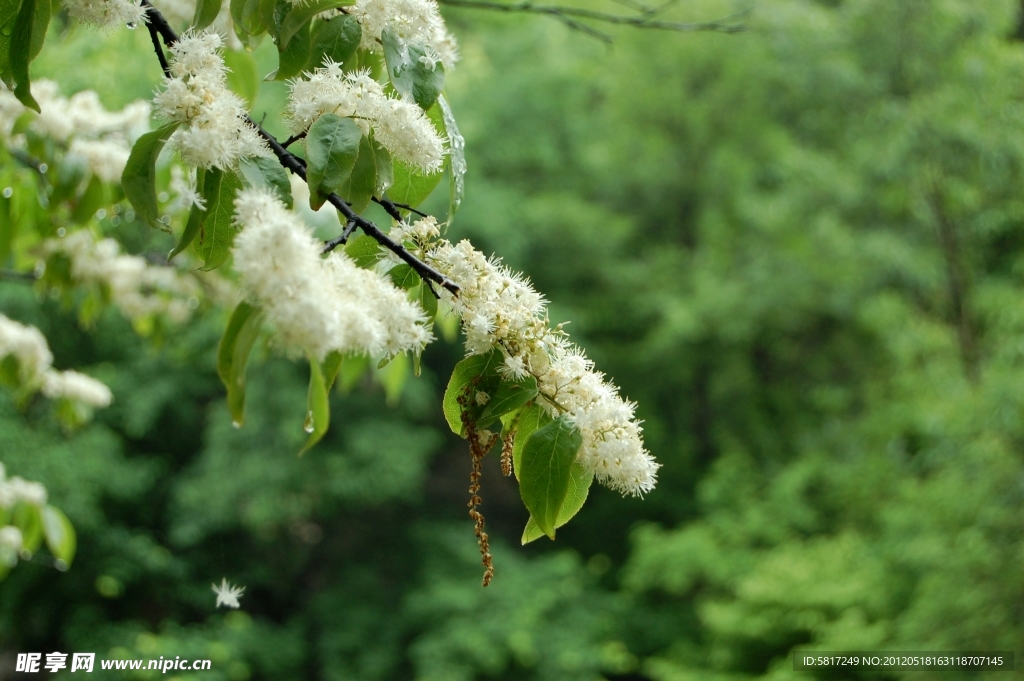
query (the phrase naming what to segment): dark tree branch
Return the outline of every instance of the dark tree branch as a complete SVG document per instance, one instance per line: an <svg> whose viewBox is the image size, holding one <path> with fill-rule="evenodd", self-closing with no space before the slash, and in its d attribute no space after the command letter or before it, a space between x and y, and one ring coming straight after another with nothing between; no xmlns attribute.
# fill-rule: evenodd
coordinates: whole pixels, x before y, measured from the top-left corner
<svg viewBox="0 0 1024 681"><path fill-rule="evenodd" d="M304 139L307 135L308 131L304 131L290 137L282 143L282 146L287 149L292 144L299 140Z"/></svg>
<svg viewBox="0 0 1024 681"><path fill-rule="evenodd" d="M33 283L37 280L37 276L33 273L29 272L23 272L12 270L0 269L0 280L12 281L22 283Z"/></svg>
<svg viewBox="0 0 1024 681"><path fill-rule="evenodd" d="M458 285L430 266L417 258L400 244L393 241L372 222L361 217L353 211L347 202L336 194L332 193L325 198L348 220L345 231L337 240L330 240L324 248L328 251L346 241L351 232L349 226L354 225L383 246L394 253L414 270L422 279L436 282L456 296L459 291ZM247 116L248 121L268 144L282 166L308 183L304 162L285 148L276 138ZM158 34L168 48L178 41L178 37L161 13L146 0L140 0L147 9L147 19L158 55L163 61L163 53L155 39ZM333 241L338 242L327 248Z"/></svg>
<svg viewBox="0 0 1024 681"><path fill-rule="evenodd" d="M656 18L677 0L669 0L656 7L649 7L633 0L618 0L619 3L630 7L637 11L636 15L618 14L568 6L535 4L530 0L512 3L484 0L438 0L443 4L455 7L547 15L556 18L569 26L605 41L610 40L610 36L581 21L582 20L618 25L627 25L632 27L681 32L709 31L713 32L734 33L745 31L747 26L737 20L752 11L747 9L719 19L705 22L677 22L661 20Z"/></svg>
<svg viewBox="0 0 1024 681"><path fill-rule="evenodd" d="M156 19L152 14L158 14L153 6L147 0L143 0L143 6L147 8L147 18L146 25L152 41L154 49L165 77L170 79L171 75L170 67L163 49L160 44L160 34L156 26ZM162 16L158 17L162 20Z"/></svg>

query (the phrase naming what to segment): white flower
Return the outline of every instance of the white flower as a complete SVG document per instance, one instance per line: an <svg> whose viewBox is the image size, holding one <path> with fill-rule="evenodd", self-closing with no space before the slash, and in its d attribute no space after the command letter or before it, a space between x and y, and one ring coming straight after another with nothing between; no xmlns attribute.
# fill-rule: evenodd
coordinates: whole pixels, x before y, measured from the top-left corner
<svg viewBox="0 0 1024 681"><path fill-rule="evenodd" d="M120 24L133 26L145 20L146 9L136 0L63 0L70 16L80 21L103 27L110 27Z"/></svg>
<svg viewBox="0 0 1024 681"><path fill-rule="evenodd" d="M42 389L43 394L50 399L61 398L76 401L91 407L102 408L109 406L113 398L111 391L106 385L84 374L69 370L61 372L48 372L44 378Z"/></svg>
<svg viewBox="0 0 1024 681"><path fill-rule="evenodd" d="M320 359L332 350L391 355L406 351L419 352L431 339L422 309L380 274L357 267L343 252L335 251L325 259L320 256L321 245L306 226L275 197L264 190L250 188L240 193L236 203L236 219L241 229L235 240L235 268L239 272L242 288L246 295L263 310L284 346Z"/></svg>
<svg viewBox="0 0 1024 681"><path fill-rule="evenodd" d="M45 506L47 499L47 493L45 488L41 483L27 481L17 476L16 476L7 481L8 488L15 502L19 501L40 507Z"/></svg>
<svg viewBox="0 0 1024 681"><path fill-rule="evenodd" d="M236 609L240 607L238 599L243 595L246 587L233 586L227 582L226 578L222 578L222 582L219 586L215 584L211 585L213 590L217 597L215 607L223 606Z"/></svg>
<svg viewBox="0 0 1024 681"><path fill-rule="evenodd" d="M624 494L642 495L654 488L659 466L644 448L640 424L634 417L635 405L621 398L616 387L604 379L578 347L570 343L561 326L551 328L548 322L545 301L526 278L480 253L467 240L455 245L441 239L427 251L427 261L461 287L458 297L443 291L447 303L462 316L467 350L472 354L483 354L500 347L505 360L499 371L506 377L516 379L533 376L544 399L537 401L553 416L564 414L580 431L582 442L576 460L593 473L599 482ZM403 228L403 238L410 228Z"/></svg>
<svg viewBox="0 0 1024 681"><path fill-rule="evenodd" d="M0 547L16 553L22 549L23 539L20 529L14 526L5 526L0 529Z"/></svg>
<svg viewBox="0 0 1024 681"><path fill-rule="evenodd" d="M45 338L37 328L21 324L0 314L0 361L9 356L17 360L19 372L19 380L31 388L41 384L42 377L50 368L53 358Z"/></svg>
<svg viewBox="0 0 1024 681"><path fill-rule="evenodd" d="M96 140L74 139L69 148L69 153L83 158L92 172L105 182L119 182L130 153L130 148L124 140Z"/></svg>
<svg viewBox="0 0 1024 681"><path fill-rule="evenodd" d="M61 255L70 260L70 275L75 284L102 285L108 292L111 300L126 317L135 320L154 315L163 315L175 322L184 322L192 315L187 301L199 297L201 290L194 277L182 275L174 267L149 265L142 257L122 254L118 242L109 238L97 242L89 230L80 230L62 238L44 241L42 252L48 256Z"/></svg>
<svg viewBox="0 0 1024 681"><path fill-rule="evenodd" d="M420 107L413 103L386 96L382 86L365 71L344 73L336 63L328 62L325 66L292 83L287 110L287 115L295 132L308 129L320 115L330 112L342 117L351 117L364 126L364 133L372 128L375 139L398 159L427 173L435 172L441 167L446 151L443 141Z"/></svg>
<svg viewBox="0 0 1024 681"><path fill-rule="evenodd" d="M170 64L173 77L166 80L164 89L153 98L159 113L166 119L183 123L168 140L187 164L194 167L227 169L236 167L241 158L270 155L269 149L247 117L243 100L226 87L226 67L218 51L223 41L216 31L187 31L172 48Z"/></svg>
<svg viewBox="0 0 1024 681"><path fill-rule="evenodd" d="M371 52L381 52L381 35L386 28L393 33L405 44L421 47L430 62L442 62L447 70L453 68L458 59L458 52L455 40L447 31L436 2L432 0L358 0L350 11L358 20L362 29L361 47Z"/></svg>

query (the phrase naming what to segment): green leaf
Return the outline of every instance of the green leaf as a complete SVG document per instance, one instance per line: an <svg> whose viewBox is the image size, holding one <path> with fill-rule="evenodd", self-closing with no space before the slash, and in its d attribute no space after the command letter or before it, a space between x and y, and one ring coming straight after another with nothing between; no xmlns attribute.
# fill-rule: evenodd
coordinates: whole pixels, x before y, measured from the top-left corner
<svg viewBox="0 0 1024 681"><path fill-rule="evenodd" d="M536 525L553 540L559 513L567 496L571 475L571 468L582 441L579 431L565 416L560 416L551 422L539 428L528 436L521 455L520 494Z"/></svg>
<svg viewBox="0 0 1024 681"><path fill-rule="evenodd" d="M272 19L272 11L268 11L261 0L230 0L230 10L236 34L242 42L252 49L259 41L258 36L270 28Z"/></svg>
<svg viewBox="0 0 1024 681"><path fill-rule="evenodd" d="M234 201L237 191L243 187L242 179L233 172L212 168L206 171L202 191L202 195L206 204L206 209L202 214L202 220L199 237L199 254L204 262L203 270L211 270L223 264L227 260L237 230L233 223Z"/></svg>
<svg viewBox="0 0 1024 681"><path fill-rule="evenodd" d="M326 356L322 364L322 369L327 390L330 391L338 374L343 361L343 356L341 352L337 351L331 351Z"/></svg>
<svg viewBox="0 0 1024 681"><path fill-rule="evenodd" d="M517 481L519 478L523 450L530 435L536 430L553 420L544 408L535 403L524 408L519 417L516 429L515 439L513 445L513 468Z"/></svg>
<svg viewBox="0 0 1024 681"><path fill-rule="evenodd" d="M319 209L324 203L326 195L335 191L348 177L356 162L362 137L362 131L352 118L342 118L334 114L328 113L319 117L310 128L306 140L307 179L310 187L310 206L315 210Z"/></svg>
<svg viewBox="0 0 1024 681"><path fill-rule="evenodd" d="M536 378L528 376L515 381L502 379L495 391L490 394L490 398L484 406L480 416L480 421L489 421L516 410L535 398L538 393Z"/></svg>
<svg viewBox="0 0 1024 681"><path fill-rule="evenodd" d="M420 282L420 278L412 268L407 264L402 263L389 270L388 275L396 287L405 290L409 290L418 283Z"/></svg>
<svg viewBox="0 0 1024 681"><path fill-rule="evenodd" d="M72 216L73 220L80 223L88 222L98 210L109 203L110 199L106 184L94 174L90 179L85 190L77 201Z"/></svg>
<svg viewBox="0 0 1024 681"><path fill-rule="evenodd" d="M438 61L432 68L427 65L426 53L422 47L406 43L389 29L385 29L380 36L388 71L392 84L398 92L410 96L422 109L427 110L436 102L443 89L445 76L443 65Z"/></svg>
<svg viewBox="0 0 1024 681"><path fill-rule="evenodd" d="M376 164L376 155L369 137L363 136L359 143L358 154L350 174L334 191L348 202L353 210L358 213L366 209L377 189Z"/></svg>
<svg viewBox="0 0 1024 681"><path fill-rule="evenodd" d="M273 80L282 81L292 78L301 73L309 59L310 45L310 22L301 25L286 45L278 44L279 60L279 65L277 70L274 74Z"/></svg>
<svg viewBox="0 0 1024 681"><path fill-rule="evenodd" d="M421 307L427 315L428 321L433 321L437 314L438 308L438 300L427 282L421 280L417 293L417 299Z"/></svg>
<svg viewBox="0 0 1024 681"><path fill-rule="evenodd" d="M491 386L496 386L500 380L496 370L503 361L503 355L499 349L483 355L470 355L457 364L450 379L443 398L443 413L453 433L466 438L462 417L463 408L459 403L459 399L468 386L475 383L476 389L488 392ZM469 415L473 419L477 410L474 395L470 394Z"/></svg>
<svg viewBox="0 0 1024 681"><path fill-rule="evenodd" d="M134 144L122 175L121 184L126 197L135 209L137 215L151 227L164 228L159 219L155 184L156 174L156 163L162 149L170 136L179 126L179 122L174 122L141 136Z"/></svg>
<svg viewBox="0 0 1024 681"><path fill-rule="evenodd" d="M366 234L361 234L349 240L345 247L345 254L352 259L357 266L366 269L373 267L379 259L380 255L380 245L376 240Z"/></svg>
<svg viewBox="0 0 1024 681"><path fill-rule="evenodd" d="M449 151L446 161L449 171L449 184L450 196L448 216L448 223L451 224L454 215L460 206L464 196L464 180L467 167L465 157L465 141L458 128L457 124L446 97L442 94L438 100L449 142Z"/></svg>
<svg viewBox="0 0 1024 681"><path fill-rule="evenodd" d="M22 548L32 554L37 550L43 541L43 529L40 508L32 504L22 502L15 507L13 515L12 524L20 529L22 536Z"/></svg>
<svg viewBox="0 0 1024 681"><path fill-rule="evenodd" d="M326 21L320 21L312 33L310 52L307 69L311 71L324 65L324 60L328 58L339 64L344 63L351 58L359 46L362 36L361 28L357 20L352 15L338 15Z"/></svg>
<svg viewBox="0 0 1024 681"><path fill-rule="evenodd" d="M379 197L393 185L394 181L394 172L392 159L389 151L375 140L371 140L374 152L376 168L376 187L375 194Z"/></svg>
<svg viewBox="0 0 1024 681"><path fill-rule="evenodd" d="M250 53L244 50L229 50L224 51L223 56L225 64L229 70L227 74L227 83L230 89L245 99L250 108L258 96L260 84L260 78L254 58Z"/></svg>
<svg viewBox="0 0 1024 681"><path fill-rule="evenodd" d="M245 388L245 370L252 347L260 331L262 316L258 309L243 301L233 311L224 334L218 346L217 365L217 372L227 391L227 400L233 423L239 427L244 424Z"/></svg>
<svg viewBox="0 0 1024 681"><path fill-rule="evenodd" d="M185 250L195 239L199 232L202 224L204 211L197 205L193 204L190 209L189 216L183 232L177 244L170 252L168 256L169 261ZM199 168L197 171L197 186L201 187L204 185L205 173L205 169Z"/></svg>
<svg viewBox="0 0 1024 681"><path fill-rule="evenodd" d="M291 191L291 185L287 173L277 160L267 157L250 157L242 160L240 164L240 171L245 180L250 186L269 189L275 193L289 209L293 207L293 199Z"/></svg>
<svg viewBox="0 0 1024 681"><path fill-rule="evenodd" d="M14 94L21 103L37 112L41 111L38 104L31 95L30 88L29 65L41 49L50 20L51 0L23 0L14 21L10 38L9 55L10 74L14 83Z"/></svg>
<svg viewBox="0 0 1024 681"><path fill-rule="evenodd" d="M321 365L317 360L311 358L310 363L311 374L308 392L307 414L304 428L309 435L306 443L300 451L299 457L318 443L327 431L330 417L329 406L328 388Z"/></svg>
<svg viewBox="0 0 1024 681"><path fill-rule="evenodd" d="M42 525L47 545L55 558L63 561L69 568L76 553L76 533L68 518L58 509L50 505L45 505L42 510Z"/></svg>
<svg viewBox="0 0 1024 681"><path fill-rule="evenodd" d="M196 30L201 30L213 24L221 8L222 0L197 0L192 25Z"/></svg>
<svg viewBox="0 0 1024 681"><path fill-rule="evenodd" d="M555 524L556 529L568 523L579 511L585 503L594 477L593 472L587 470L579 463L575 461L571 465L569 483L566 495ZM524 530L521 541L524 545L545 535L540 528L531 515Z"/></svg>
<svg viewBox="0 0 1024 681"><path fill-rule="evenodd" d="M396 158L393 162L393 182L387 193L387 198L394 202L410 206L415 208L425 200L438 185L443 175L443 170L426 176Z"/></svg>
<svg viewBox="0 0 1024 681"><path fill-rule="evenodd" d="M279 48L284 49L303 26L307 26L312 18L326 11L354 4L354 0L315 0L305 4L292 6L281 22L277 34Z"/></svg>

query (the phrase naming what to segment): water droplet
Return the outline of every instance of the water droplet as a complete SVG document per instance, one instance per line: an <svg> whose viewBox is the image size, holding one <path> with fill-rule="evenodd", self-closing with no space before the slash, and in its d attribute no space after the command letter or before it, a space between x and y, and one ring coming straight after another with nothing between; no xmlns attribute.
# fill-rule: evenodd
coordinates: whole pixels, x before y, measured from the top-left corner
<svg viewBox="0 0 1024 681"><path fill-rule="evenodd" d="M48 170L48 164L44 163L40 163L38 169L40 173L46 173Z"/></svg>
<svg viewBox="0 0 1024 681"><path fill-rule="evenodd" d="M308 411L306 417L304 424L304 431L307 433L313 433L314 429L314 420L312 411Z"/></svg>
<svg viewBox="0 0 1024 681"><path fill-rule="evenodd" d="M2 194L4 198L10 198L13 194L13 188L11 187L6 187L5 189L4 187Z"/></svg>
<svg viewBox="0 0 1024 681"><path fill-rule="evenodd" d="M97 220L102 220L106 217L107 213L106 210L101 208L95 213L95 216Z"/></svg>
<svg viewBox="0 0 1024 681"><path fill-rule="evenodd" d="M60 227L57 231L57 235L60 237L64 237L66 234L66 230L64 227Z"/></svg>
<svg viewBox="0 0 1024 681"><path fill-rule="evenodd" d="M199 299L193 296L188 299L187 303L189 308L194 310L198 308L199 304Z"/></svg>
<svg viewBox="0 0 1024 681"><path fill-rule="evenodd" d="M160 202L163 203L168 201L169 197L168 193L166 192L160 192L157 197Z"/></svg>
<svg viewBox="0 0 1024 681"><path fill-rule="evenodd" d="M242 423L238 421L233 420L232 422L232 426L237 429L239 429L242 427Z"/></svg>
<svg viewBox="0 0 1024 681"><path fill-rule="evenodd" d="M121 221L120 217L116 215L112 217L110 221L113 226L115 226L119 225Z"/></svg>
<svg viewBox="0 0 1024 681"><path fill-rule="evenodd" d="M54 566L57 570L62 572L67 571L69 566L64 560L60 559L56 559L54 562Z"/></svg>
<svg viewBox="0 0 1024 681"><path fill-rule="evenodd" d="M135 22L129 22L125 25L129 30L133 30L137 28L137 23Z"/></svg>

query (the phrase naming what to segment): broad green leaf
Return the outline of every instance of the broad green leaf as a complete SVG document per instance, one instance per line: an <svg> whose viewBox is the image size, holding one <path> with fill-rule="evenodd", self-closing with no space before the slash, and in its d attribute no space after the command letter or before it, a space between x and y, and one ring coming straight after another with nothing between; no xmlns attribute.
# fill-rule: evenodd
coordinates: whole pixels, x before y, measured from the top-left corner
<svg viewBox="0 0 1024 681"><path fill-rule="evenodd" d="M217 366L218 374L227 391L227 400L233 423L239 426L244 424L245 386L245 370L252 347L260 331L262 316L258 309L243 301L233 311L218 347Z"/></svg>
<svg viewBox="0 0 1024 681"><path fill-rule="evenodd" d="M383 196L386 191L391 187L394 182L394 172L392 158L389 151L373 139L372 144L375 156L376 172L376 188L375 193L378 197Z"/></svg>
<svg viewBox="0 0 1024 681"><path fill-rule="evenodd" d="M379 243L372 237L362 234L350 239L345 246L345 254L352 259L357 266L366 269L373 267L379 259L381 254Z"/></svg>
<svg viewBox="0 0 1024 681"><path fill-rule="evenodd" d="M32 504L21 502L14 509L12 524L20 529L22 536L22 548L31 554L37 551L43 540L43 532L42 517L40 508Z"/></svg>
<svg viewBox="0 0 1024 681"><path fill-rule="evenodd" d="M433 321L437 314L438 308L438 300L434 293L432 292L428 283L421 280L417 292L417 299L421 307L427 315L428 321Z"/></svg>
<svg viewBox="0 0 1024 681"><path fill-rule="evenodd" d="M14 93L18 100L27 107L39 112L39 106L32 96L30 90L29 65L42 43L41 39L37 37L41 26L44 36L50 15L50 0L22 0L21 6L15 19L11 36L9 59L11 75L14 82Z"/></svg>
<svg viewBox="0 0 1024 681"><path fill-rule="evenodd" d="M156 162L164 145L179 125L177 121L143 135L135 142L123 172L121 184L126 197L135 209L137 215L151 227L164 228L159 219L155 182L156 176Z"/></svg>
<svg viewBox="0 0 1024 681"><path fill-rule="evenodd" d="M240 171L245 180L250 186L271 189L289 209L293 207L293 199L291 191L291 185L287 173L276 159L265 157L253 157L243 159L240 164Z"/></svg>
<svg viewBox="0 0 1024 681"><path fill-rule="evenodd" d="M431 67L427 65L429 61L423 48L404 41L389 29L385 29L381 35L381 42L391 82L397 91L412 98L422 109L426 110L433 106L443 89L445 76L443 64L437 62Z"/></svg>
<svg viewBox="0 0 1024 681"><path fill-rule="evenodd" d="M68 518L58 509L50 505L45 505L42 510L41 516L43 530L48 548L55 558L63 561L69 568L73 560L76 550L76 533Z"/></svg>
<svg viewBox="0 0 1024 681"><path fill-rule="evenodd" d="M305 4L293 5L280 22L280 26L277 33L279 49L285 49L293 38L303 26L307 26L312 18L324 12L353 4L355 0L313 0Z"/></svg>
<svg viewBox="0 0 1024 681"><path fill-rule="evenodd" d="M186 225L178 242L168 255L169 261L188 248L199 234L202 224L204 211L197 205L193 205L190 209L188 218Z"/></svg>
<svg viewBox="0 0 1024 681"><path fill-rule="evenodd" d="M583 506L588 496L589 490L594 477L593 472L586 470L580 463L573 461L570 471L570 478L567 492L555 524L556 529L568 523L579 511ZM521 541L524 545L545 535L531 515L524 530Z"/></svg>
<svg viewBox="0 0 1024 681"><path fill-rule="evenodd" d="M202 221L199 237L199 255L204 260L203 270L211 270L217 268L227 260L237 229L233 222L234 202L237 192L244 185L238 175L231 171L223 171L213 168L206 171L202 193L207 208L202 214Z"/></svg>
<svg viewBox="0 0 1024 681"><path fill-rule="evenodd" d="M329 392L336 379L344 358L341 352L337 351L331 351L326 356L322 364L322 370L326 387Z"/></svg>
<svg viewBox="0 0 1024 681"><path fill-rule="evenodd" d="M537 526L549 537L553 539L559 514L567 495L571 476L571 468L582 441L579 431L565 416L560 416L551 422L539 428L529 435L523 448L519 475L521 496Z"/></svg>
<svg viewBox="0 0 1024 681"><path fill-rule="evenodd" d="M222 0L197 0L192 25L194 29L199 30L203 29L213 24L221 8Z"/></svg>
<svg viewBox="0 0 1024 681"><path fill-rule="evenodd" d="M170 252L168 256L169 261L188 248L198 235L202 224L204 211L198 205L193 204L190 209L189 216L183 232L177 244ZM201 187L204 185L205 173L205 169L199 168L197 171L197 186Z"/></svg>
<svg viewBox="0 0 1024 681"><path fill-rule="evenodd" d="M86 223L101 208L107 205L110 201L107 185L94 174L90 179L84 191L77 201L72 214L72 220L81 223Z"/></svg>
<svg viewBox="0 0 1024 681"><path fill-rule="evenodd" d="M359 213L366 209L377 189L376 166L376 156L369 136L363 136L360 140L357 157L350 174L334 191L349 203L353 211Z"/></svg>
<svg viewBox="0 0 1024 681"><path fill-rule="evenodd" d="M242 42L252 49L260 41L258 36L271 27L270 20L272 16L264 10L262 0L230 0L230 10L236 34Z"/></svg>
<svg viewBox="0 0 1024 681"><path fill-rule="evenodd" d="M448 136L448 148L449 152L446 159L449 171L449 188L450 198L448 216L448 224L451 225L454 215L460 206L464 196L464 180L467 168L465 157L465 141L458 128L457 124L446 97L442 94L439 98L437 104L440 109Z"/></svg>
<svg viewBox="0 0 1024 681"><path fill-rule="evenodd" d="M224 51L223 56L225 64L229 70L227 74L227 83L230 89L245 99L248 105L252 106L259 92L260 79L255 60L249 52L244 50L229 50Z"/></svg>
<svg viewBox="0 0 1024 681"><path fill-rule="evenodd" d="M496 371L503 361L503 355L499 349L483 355L472 355L459 362L454 369L443 398L443 412L452 431L461 437L466 437L462 416L463 409L459 403L459 399L468 386L475 383L475 391L487 392L501 380ZM474 394L469 394L469 417L474 418L479 409Z"/></svg>
<svg viewBox="0 0 1024 681"><path fill-rule="evenodd" d="M513 447L513 471L518 481L521 465L522 453L529 436L536 430L553 420L544 408L535 403L524 408L519 417Z"/></svg>
<svg viewBox="0 0 1024 681"><path fill-rule="evenodd" d="M319 209L324 203L326 195L335 191L347 178L352 171L357 158L362 137L362 131L352 118L342 118L334 114L328 113L319 117L310 128L306 140L307 178L310 189L310 206L315 210Z"/></svg>
<svg viewBox="0 0 1024 681"><path fill-rule="evenodd" d="M389 277L397 288L408 290L420 282L420 278L412 268L407 264L402 263L392 268L388 273Z"/></svg>
<svg viewBox="0 0 1024 681"><path fill-rule="evenodd" d="M443 170L429 175L424 175L397 159L393 159L393 183L387 191L387 198L394 202L414 207L419 206L433 191L439 183L443 175Z"/></svg>
<svg viewBox="0 0 1024 681"><path fill-rule="evenodd" d="M536 380L532 375L516 381L503 378L484 406L479 418L483 421L489 421L518 409L534 398L538 392Z"/></svg>
<svg viewBox="0 0 1024 681"><path fill-rule="evenodd" d="M310 24L308 20L305 24L301 25L286 45L278 44L279 60L279 65L277 70L274 74L273 80L282 81L295 77L301 73L309 60L310 44Z"/></svg>
<svg viewBox="0 0 1024 681"><path fill-rule="evenodd" d="M328 388L320 362L311 358L310 363L311 374L308 392L307 413L304 427L309 436L305 444L299 453L299 457L318 443L327 431L330 418Z"/></svg>
<svg viewBox="0 0 1024 681"><path fill-rule="evenodd" d="M326 58L340 64L344 63L351 58L359 46L362 35L361 27L355 17L348 15L338 15L326 21L319 21L311 34L310 56L307 65L307 71L322 67Z"/></svg>

